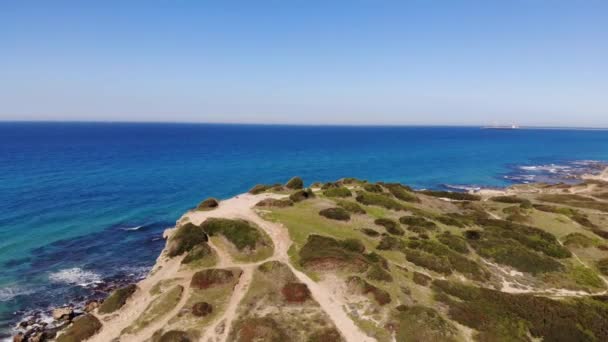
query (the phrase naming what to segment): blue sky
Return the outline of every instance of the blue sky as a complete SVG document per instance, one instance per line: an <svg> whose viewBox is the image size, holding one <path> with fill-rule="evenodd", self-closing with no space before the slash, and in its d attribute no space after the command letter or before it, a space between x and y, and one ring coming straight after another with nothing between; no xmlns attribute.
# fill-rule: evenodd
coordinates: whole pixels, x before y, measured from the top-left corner
<svg viewBox="0 0 608 342"><path fill-rule="evenodd" d="M581 0L475 1L292 1L101 1L96 3L81 1L7 1L0 3L0 120L56 120L159 121L334 124L434 124L463 125L516 123L526 125L608 126L608 1Z"/></svg>

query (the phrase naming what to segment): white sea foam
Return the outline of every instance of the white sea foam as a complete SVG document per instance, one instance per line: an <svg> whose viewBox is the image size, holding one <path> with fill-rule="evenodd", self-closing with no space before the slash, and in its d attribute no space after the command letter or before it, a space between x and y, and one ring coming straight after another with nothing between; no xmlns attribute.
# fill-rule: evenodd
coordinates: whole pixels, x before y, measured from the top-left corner
<svg viewBox="0 0 608 342"><path fill-rule="evenodd" d="M8 301L16 297L21 295L25 295L33 293L33 289L27 289L19 287L13 286L9 286L1 288L0 289L0 302Z"/></svg>
<svg viewBox="0 0 608 342"><path fill-rule="evenodd" d="M131 227L125 228L121 228L122 230L129 231L136 231L144 227L142 224L141 226Z"/></svg>
<svg viewBox="0 0 608 342"><path fill-rule="evenodd" d="M480 186L470 185L455 185L445 184L444 186L447 188L451 189L467 191L477 191L481 190L481 187Z"/></svg>
<svg viewBox="0 0 608 342"><path fill-rule="evenodd" d="M56 283L63 283L72 285L76 285L80 286L85 287L101 282L101 276L98 274L91 271L82 270L82 269L77 267L75 268L65 269L49 274L49 280Z"/></svg>

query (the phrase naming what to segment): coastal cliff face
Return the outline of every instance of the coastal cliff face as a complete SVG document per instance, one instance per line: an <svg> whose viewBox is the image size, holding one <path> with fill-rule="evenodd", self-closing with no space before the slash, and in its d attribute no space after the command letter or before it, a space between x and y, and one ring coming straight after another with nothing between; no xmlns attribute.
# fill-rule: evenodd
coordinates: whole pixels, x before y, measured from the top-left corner
<svg viewBox="0 0 608 342"><path fill-rule="evenodd" d="M296 178L283 185L257 185L248 193L224 201L208 200L182 216L174 228L165 231L166 246L146 280L116 291L101 304L92 306L87 314L73 319L58 335L57 341L468 341L532 341L607 341L608 337L608 185L603 179L589 179L575 185L530 184L472 194L414 190L404 185L392 183L371 183L349 178L304 189L302 181Z"/></svg>

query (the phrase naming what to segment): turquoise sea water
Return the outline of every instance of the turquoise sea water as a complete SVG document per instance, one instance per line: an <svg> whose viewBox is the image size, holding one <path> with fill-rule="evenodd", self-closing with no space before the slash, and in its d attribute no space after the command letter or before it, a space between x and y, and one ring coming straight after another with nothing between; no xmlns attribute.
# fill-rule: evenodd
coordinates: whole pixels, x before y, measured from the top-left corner
<svg viewBox="0 0 608 342"><path fill-rule="evenodd" d="M43 309L93 294L103 283L126 276L140 278L153 263L164 243L160 237L163 229L170 227L181 214L208 196L226 198L246 191L255 184L284 182L294 175L301 175L306 182L327 181L349 176L371 180L397 181L419 188L454 188L474 186L502 186L517 182L541 180L557 181L571 174L601 167L596 161L608 161L608 132L575 130L483 130L476 127L339 127L155 124L47 123L0 123L0 332L6 334L13 323L30 310Z"/></svg>

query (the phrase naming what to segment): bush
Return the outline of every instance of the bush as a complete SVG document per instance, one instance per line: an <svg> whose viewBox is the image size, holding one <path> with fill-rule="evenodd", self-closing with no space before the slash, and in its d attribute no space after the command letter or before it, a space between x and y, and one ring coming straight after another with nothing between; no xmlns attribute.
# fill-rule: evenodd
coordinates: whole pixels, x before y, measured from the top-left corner
<svg viewBox="0 0 608 342"><path fill-rule="evenodd" d="M521 198L514 196L497 196L490 198L491 201L501 203L513 204L517 204L532 203L527 199Z"/></svg>
<svg viewBox="0 0 608 342"><path fill-rule="evenodd" d="M169 258L180 255L191 250L196 246L200 244L208 241L208 237L204 229L189 222L177 228L177 230L170 239L167 248Z"/></svg>
<svg viewBox="0 0 608 342"><path fill-rule="evenodd" d="M448 232L445 232L437 236L437 239L442 243L451 249L459 253L465 254L469 253L468 246L465 239L459 236L454 235Z"/></svg>
<svg viewBox="0 0 608 342"><path fill-rule="evenodd" d="M268 207L283 208L291 206L293 206L294 203L288 198L280 199L271 198L267 198L267 199L262 200L255 205L257 207Z"/></svg>
<svg viewBox="0 0 608 342"><path fill-rule="evenodd" d="M450 318L480 332L480 338L491 338L498 341L515 340L529 340L529 336L546 341L608 341L608 329L606 329L606 317L608 317L608 306L600 302L589 299L579 299L557 300L526 294L511 294L484 288L476 288L462 284L454 283L442 280L434 280L433 287L440 295L435 297L448 305ZM460 300L454 300L449 296L455 296Z"/></svg>
<svg viewBox="0 0 608 342"><path fill-rule="evenodd" d="M394 318L396 322L390 324L396 328L395 341L432 341L453 342L458 340L457 338L458 329L445 319L435 310L431 308L418 305L410 306L401 305L398 310Z"/></svg>
<svg viewBox="0 0 608 342"><path fill-rule="evenodd" d="M200 211L206 210L210 210L215 208L219 206L219 202L217 199L213 198L208 198L203 201L197 206L197 210L202 210Z"/></svg>
<svg viewBox="0 0 608 342"><path fill-rule="evenodd" d="M454 200L467 201L477 201L481 200L481 197L477 195L467 193L455 192L443 191L424 190L418 192L428 196L443 198L446 198Z"/></svg>
<svg viewBox="0 0 608 342"><path fill-rule="evenodd" d="M599 260L596 265L598 269L602 274L607 275L608 275L608 258L606 258Z"/></svg>
<svg viewBox="0 0 608 342"><path fill-rule="evenodd" d="M307 199L314 198L315 196L312 190L311 189L308 189L304 190L299 190L295 192L289 196L289 199L294 202L300 202Z"/></svg>
<svg viewBox="0 0 608 342"><path fill-rule="evenodd" d="M333 187L324 191L323 194L328 197L343 197L341 198L353 196L351 192L348 188L344 187Z"/></svg>
<svg viewBox="0 0 608 342"><path fill-rule="evenodd" d="M379 218L374 221L375 224L381 226L385 228L387 232L393 235L397 235L401 236L405 233L403 229L399 227L398 223L390 219L386 218Z"/></svg>
<svg viewBox="0 0 608 342"><path fill-rule="evenodd" d="M447 275L451 275L452 273L451 267L448 259L444 257L439 257L432 254L416 250L410 249L405 249L406 260L418 266L423 267L441 274Z"/></svg>
<svg viewBox="0 0 608 342"><path fill-rule="evenodd" d="M417 284L423 286L428 286L432 279L432 278L422 273L414 271L413 274L413 281Z"/></svg>
<svg viewBox="0 0 608 342"><path fill-rule="evenodd" d="M367 183L363 185L363 189L366 191L374 193L379 193L383 192L383 187L378 184Z"/></svg>
<svg viewBox="0 0 608 342"><path fill-rule="evenodd" d="M201 260L208 256L210 256L214 253L210 246L206 243L201 243L193 248L184 258L181 263L183 264L187 264L191 263L195 261Z"/></svg>
<svg viewBox="0 0 608 342"><path fill-rule="evenodd" d="M574 194L545 194L537 197L537 199L541 201L562 204L574 207L577 207L587 209L593 209L605 212L608 212L608 203L604 202L599 202L592 198Z"/></svg>
<svg viewBox="0 0 608 342"><path fill-rule="evenodd" d="M304 186L303 181L301 178L296 176L296 177L291 178L285 185L286 188L294 190L301 189L303 189Z"/></svg>
<svg viewBox="0 0 608 342"><path fill-rule="evenodd" d="M63 332L56 340L58 342L79 342L88 339L96 334L102 327L102 323L94 316L90 314L85 314L75 319L71 325L65 330Z"/></svg>
<svg viewBox="0 0 608 342"><path fill-rule="evenodd" d="M251 195L252 194L256 195L264 192L270 189L272 187L269 185L262 184L258 184L256 185L248 191Z"/></svg>
<svg viewBox="0 0 608 342"><path fill-rule="evenodd" d="M490 278L487 272L475 262L453 251L444 245L434 241L428 240L412 240L407 243L407 247L413 249L420 250L440 258L445 258L448 262L443 266L455 270L472 279L481 281Z"/></svg>
<svg viewBox="0 0 608 342"><path fill-rule="evenodd" d="M201 317L207 316L213 312L213 306L210 304L206 302L196 302L192 307L192 313L194 316Z"/></svg>
<svg viewBox="0 0 608 342"><path fill-rule="evenodd" d="M224 285L233 282L236 278L240 277L241 270L235 271L224 269L207 269L202 271L196 272L193 276L191 280L190 287L198 289L205 289L218 286Z"/></svg>
<svg viewBox="0 0 608 342"><path fill-rule="evenodd" d="M339 331L334 328L327 328L320 330L316 331L309 336L307 342L333 342L342 341L343 339L340 334Z"/></svg>
<svg viewBox="0 0 608 342"><path fill-rule="evenodd" d="M567 247L582 248L587 248L592 246L595 245L595 240L590 238L584 234L575 232L576 233L571 233L565 236L563 241L564 245L569 246Z"/></svg>
<svg viewBox="0 0 608 342"><path fill-rule="evenodd" d="M362 228L361 231L366 235L370 237L376 237L380 236L380 233L377 231L373 229L369 228Z"/></svg>
<svg viewBox="0 0 608 342"><path fill-rule="evenodd" d="M269 316L259 318L257 317L252 318L240 319L233 324L233 328L227 340L231 341L248 342L253 341L276 342L290 341L289 336L287 333L276 320Z"/></svg>
<svg viewBox="0 0 608 342"><path fill-rule="evenodd" d="M319 210L319 215L320 215L329 219L337 220L342 221L346 221L350 220L350 214L345 209L337 207L333 207L335 208L327 208L320 211Z"/></svg>
<svg viewBox="0 0 608 342"><path fill-rule="evenodd" d="M359 271L363 271L367 269L370 261L361 251L362 243L352 239L341 241L329 237L312 234L309 235L306 244L299 250L300 260L300 265L306 267L329 262L332 266L339 267L342 265L349 265Z"/></svg>
<svg viewBox="0 0 608 342"><path fill-rule="evenodd" d="M383 269L383 268L376 264L373 264L369 269L367 273L367 278L372 280L379 281L388 282L392 282L393 278L390 273Z"/></svg>
<svg viewBox="0 0 608 342"><path fill-rule="evenodd" d="M352 276L347 279L347 284L349 288L363 295L371 293L377 303L382 306L391 302L391 298L389 293L367 282L361 278L357 276Z"/></svg>
<svg viewBox="0 0 608 342"><path fill-rule="evenodd" d="M354 214L366 214L366 212L359 204L352 202L344 200L338 200L337 203L338 206Z"/></svg>
<svg viewBox="0 0 608 342"><path fill-rule="evenodd" d="M177 330L170 330L165 333L159 338L158 342L188 342L192 341L186 332ZM153 339L155 342L154 338Z"/></svg>
<svg viewBox="0 0 608 342"><path fill-rule="evenodd" d="M406 208L400 203L393 199L386 196L386 195L367 192L359 192L356 198L357 201L365 205L373 205L383 207L387 209L396 210L405 210Z"/></svg>
<svg viewBox="0 0 608 342"><path fill-rule="evenodd" d="M238 250L242 250L246 248L255 249L257 243L263 242L263 236L252 224L245 220L235 219L236 220L221 218L209 218L201 224L201 227L209 236L222 235L235 246Z"/></svg>
<svg viewBox="0 0 608 342"><path fill-rule="evenodd" d="M386 235L382 237L382 239L377 247L378 250L401 250L404 246L404 245L403 241L397 238L390 236Z"/></svg>
<svg viewBox="0 0 608 342"><path fill-rule="evenodd" d="M413 202L415 203L420 201L412 191L411 188L404 186L400 184L392 183L384 184L384 186L388 189L391 194L400 200L408 202Z"/></svg>
<svg viewBox="0 0 608 342"><path fill-rule="evenodd" d="M419 230L420 232L428 230L434 230L438 227L437 226L434 222L428 220L422 217L414 216L403 216L399 218L399 222L403 224L407 225L411 227L415 227L424 228Z"/></svg>
<svg viewBox="0 0 608 342"><path fill-rule="evenodd" d="M104 301L100 306L98 310L98 314L108 314L116 311L123 307L127 301L137 289L137 286L133 284L126 286L112 292L112 294L107 298Z"/></svg>

